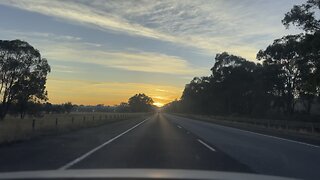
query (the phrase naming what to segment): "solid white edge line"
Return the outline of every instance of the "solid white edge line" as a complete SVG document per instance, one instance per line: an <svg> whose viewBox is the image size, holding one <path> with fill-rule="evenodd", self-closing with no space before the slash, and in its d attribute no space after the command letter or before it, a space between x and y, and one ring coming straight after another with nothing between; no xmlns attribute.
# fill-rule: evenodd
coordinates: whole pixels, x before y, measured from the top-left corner
<svg viewBox="0 0 320 180"><path fill-rule="evenodd" d="M228 128L236 129L240 131L241 131L254 134L257 135L263 136L276 139L290 142L304 145L317 148L320 148L320 146L315 145L311 144L298 141L287 139L274 136L263 134L258 133L250 131L239 129L231 127ZM224 127L226 127L225 125Z"/></svg>
<svg viewBox="0 0 320 180"><path fill-rule="evenodd" d="M199 139L196 140L206 147L212 151L214 151L215 153L216 150L201 140Z"/></svg>
<svg viewBox="0 0 320 180"><path fill-rule="evenodd" d="M251 133L253 134L262 136L276 139L290 142L299 144L308 146L316 148L320 148L320 146L315 145L311 144L298 141L282 138L270 135L262 134L246 130L244 130L228 126L217 124L213 122L212 123L208 122L205 122L211 124L218 126L221 126L227 128L233 129L244 132ZM195 121L198 121L193 119L188 118L185 119L187 119ZM175 116L176 120L178 120L180 119L177 119ZM184 118L183 116L182 118Z"/></svg>
<svg viewBox="0 0 320 180"><path fill-rule="evenodd" d="M137 127L149 119L148 117L147 119L146 119L141 122L137 124L125 131L111 139L107 141L93 149L79 157L72 161L57 169L60 170L64 170L70 167L84 159L92 154L103 147L120 137Z"/></svg>

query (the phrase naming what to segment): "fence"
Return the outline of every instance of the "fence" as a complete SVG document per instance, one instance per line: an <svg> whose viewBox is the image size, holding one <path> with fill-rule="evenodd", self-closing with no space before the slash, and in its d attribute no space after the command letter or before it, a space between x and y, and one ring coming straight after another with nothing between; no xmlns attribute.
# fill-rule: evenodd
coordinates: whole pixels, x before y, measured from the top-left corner
<svg viewBox="0 0 320 180"><path fill-rule="evenodd" d="M119 120L137 117L147 116L147 113L73 113L69 114L47 114L40 118L26 117L25 119L21 119L17 117L8 116L2 121L0 121L0 143L10 142L29 138L40 135L58 133L81 128L97 126L111 121Z"/></svg>
<svg viewBox="0 0 320 180"><path fill-rule="evenodd" d="M297 121L283 120L263 119L247 118L239 117L235 117L213 116L201 115L181 114L177 114L177 115L197 118L202 120L228 124L237 123L253 125L268 128L287 130L296 131L302 133L320 133L320 122L307 122Z"/></svg>

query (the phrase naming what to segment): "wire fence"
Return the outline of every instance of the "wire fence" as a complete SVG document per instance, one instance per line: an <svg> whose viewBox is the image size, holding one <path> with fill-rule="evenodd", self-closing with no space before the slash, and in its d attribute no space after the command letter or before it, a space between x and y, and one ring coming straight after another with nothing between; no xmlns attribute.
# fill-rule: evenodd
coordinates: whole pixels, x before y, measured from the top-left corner
<svg viewBox="0 0 320 180"><path fill-rule="evenodd" d="M47 114L42 117L34 118L36 117L28 117L21 119L18 117L8 116L2 121L0 121L0 144L10 142L21 140L28 139L35 136L65 132L72 130L101 125L113 121L120 120L138 117L143 117L148 115L148 113L71 113L69 114Z"/></svg>
<svg viewBox="0 0 320 180"><path fill-rule="evenodd" d="M284 120L262 119L250 118L236 117L214 116L203 115L185 114L177 114L177 115L189 117L199 118L203 120L215 122L220 123L238 123L252 125L268 128L285 130L294 131L301 133L305 133L318 134L320 133L320 122L308 122L298 121Z"/></svg>

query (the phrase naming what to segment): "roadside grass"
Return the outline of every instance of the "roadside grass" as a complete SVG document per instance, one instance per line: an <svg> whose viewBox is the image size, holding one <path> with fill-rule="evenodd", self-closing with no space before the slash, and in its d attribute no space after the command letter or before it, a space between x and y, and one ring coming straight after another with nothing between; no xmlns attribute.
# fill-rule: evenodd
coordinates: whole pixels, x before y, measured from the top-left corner
<svg viewBox="0 0 320 180"><path fill-rule="evenodd" d="M49 134L57 134L73 130L101 125L113 121L120 120L138 117L142 117L147 115L147 113L103 113L95 112L93 113L81 113L59 114L46 114L42 117L32 117L28 116L23 119L13 116L8 116L2 121L0 121L0 144L29 139L33 137L38 136Z"/></svg>

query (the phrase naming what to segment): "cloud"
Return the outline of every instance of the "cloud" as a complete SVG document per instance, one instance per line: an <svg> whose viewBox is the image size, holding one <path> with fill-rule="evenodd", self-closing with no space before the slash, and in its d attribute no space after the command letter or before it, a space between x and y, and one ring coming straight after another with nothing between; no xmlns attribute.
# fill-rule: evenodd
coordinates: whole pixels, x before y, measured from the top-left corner
<svg viewBox="0 0 320 180"><path fill-rule="evenodd" d="M43 56L49 59L52 59L58 61L66 61L88 63L100 65L111 68L115 68L124 70L133 71L156 73L161 73L179 75L203 75L207 73L207 69L196 67L180 57L163 54L152 52L130 51L114 51L91 49L74 44L72 45L54 45L51 47L47 47L44 49L50 49L50 51L43 51Z"/></svg>
<svg viewBox="0 0 320 180"><path fill-rule="evenodd" d="M207 69L199 67L189 63L188 61L177 56L173 56L155 52L144 52L131 48L127 50L119 51L113 51L105 47L100 44L83 41L80 37L76 37L49 33L35 32L25 32L0 29L0 34L4 34L9 37L24 39L31 42L41 51L42 56L50 60L61 61L79 62L100 65L110 68L114 68L131 71L172 74L177 75L187 75L191 76L198 75L204 75L208 72ZM56 72L71 73L78 71L73 67L69 67L56 65L51 69Z"/></svg>
<svg viewBox="0 0 320 180"><path fill-rule="evenodd" d="M267 1L257 0L253 1L247 0L242 1L234 0L221 0L209 1L197 0L172 1L167 0L159 1L146 0L128 1L62 1L44 0L40 1L30 0L11 0L7 1L1 1L1 3L26 10L39 13L58 18L74 23L79 23L83 25L104 30L124 33L131 35L140 36L175 43L179 45L193 47L197 49L202 53L210 54L225 51L238 54L250 59L255 59L255 55L262 45L267 45L275 38L283 34L284 30L280 22L283 15L293 4L299 2L299 0ZM244 39L252 39L249 43Z"/></svg>
<svg viewBox="0 0 320 180"><path fill-rule="evenodd" d="M0 28L0 33L9 36L10 36L14 38L27 39L33 38L31 39L49 39L52 41L67 41L76 42L82 40L82 39L83 38L74 36L66 35L59 35L51 33L39 32L30 32L20 31L9 29L11 30Z"/></svg>
<svg viewBox="0 0 320 180"><path fill-rule="evenodd" d="M51 66L51 71L65 73L74 73L76 71L74 67L61 65L55 65Z"/></svg>

